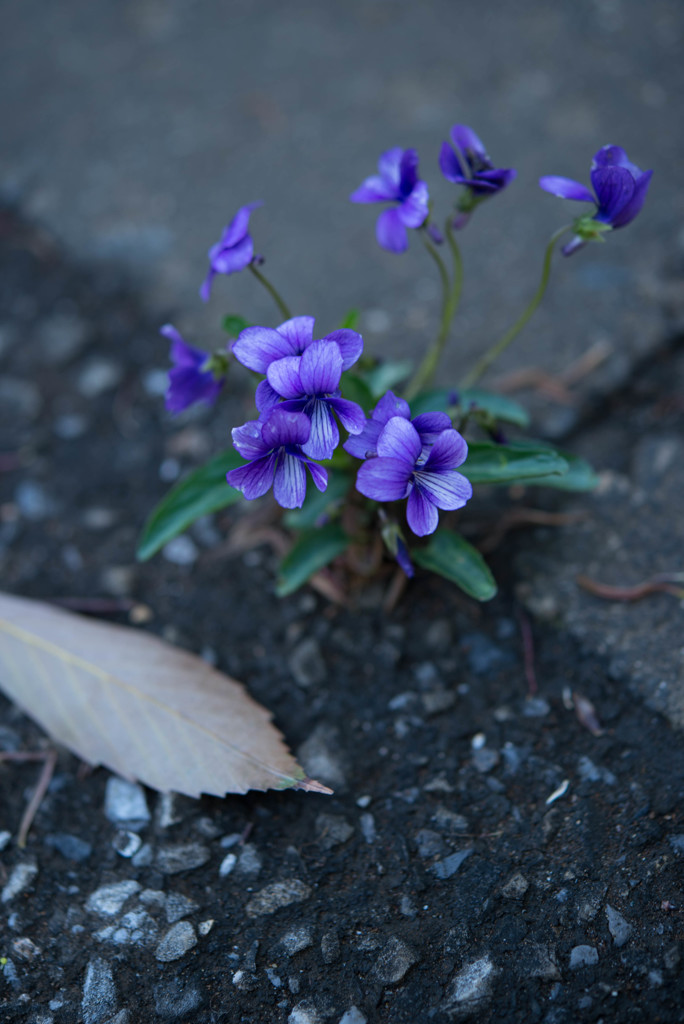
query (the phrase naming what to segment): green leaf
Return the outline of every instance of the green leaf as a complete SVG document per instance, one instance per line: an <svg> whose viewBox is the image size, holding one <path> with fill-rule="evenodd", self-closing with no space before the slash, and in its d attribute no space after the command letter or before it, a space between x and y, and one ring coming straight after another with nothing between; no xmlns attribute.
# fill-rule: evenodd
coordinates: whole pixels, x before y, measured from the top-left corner
<svg viewBox="0 0 684 1024"><path fill-rule="evenodd" d="M244 465L244 461L236 450L230 449L217 455L207 463L192 472L173 487L156 507L145 524L137 550L137 558L142 561L149 559L173 538L186 530L196 519L231 505L242 499L242 494L227 483L226 474L228 470Z"/></svg>
<svg viewBox="0 0 684 1024"><path fill-rule="evenodd" d="M444 411L452 415L459 412L464 414L470 411L472 403L479 410L483 411L496 420L516 425L524 428L529 425L529 416L524 407L515 401L503 395L479 389L466 389L456 392L444 388L418 394L411 404L412 416L431 411ZM455 405L451 400L454 395L458 395L458 401Z"/></svg>
<svg viewBox="0 0 684 1024"><path fill-rule="evenodd" d="M409 360L395 361L383 362L363 373L363 377L374 399L378 399L383 396L385 392L406 379L412 371L413 363Z"/></svg>
<svg viewBox="0 0 684 1024"><path fill-rule="evenodd" d="M474 484L510 484L516 482L526 482L534 478L544 478L544 483L552 475L560 476L568 471L568 462L556 452L541 445L533 446L518 442L505 445L498 445L491 442L470 442L468 459L459 470Z"/></svg>
<svg viewBox="0 0 684 1024"><path fill-rule="evenodd" d="M443 528L434 533L426 547L413 550L411 554L414 561L422 567L438 574L459 586L465 593L479 601L490 601L497 592L497 586L493 576L480 553L459 534Z"/></svg>
<svg viewBox="0 0 684 1024"><path fill-rule="evenodd" d="M242 331L252 325L245 319L238 315L225 315L222 321L222 327L232 338L237 338Z"/></svg>
<svg viewBox="0 0 684 1024"><path fill-rule="evenodd" d="M286 596L297 590L315 573L328 564L345 550L351 541L337 523L332 523L323 527L303 532L293 547L281 562L276 590L278 596Z"/></svg>
<svg viewBox="0 0 684 1024"><path fill-rule="evenodd" d="M340 329L349 329L357 331L360 317L360 310L356 308L351 308L343 318L340 324Z"/></svg>
<svg viewBox="0 0 684 1024"><path fill-rule="evenodd" d="M360 377L354 374L346 373L343 378L342 383L342 391L343 397L360 405L364 412L368 414L370 410L375 404L375 399L366 382Z"/></svg>
<svg viewBox="0 0 684 1024"><path fill-rule="evenodd" d="M338 503L343 500L352 482L352 474L341 471L328 470L328 485L326 491L322 493L311 486L303 505L300 509L293 509L286 512L283 518L284 524L293 529L302 530L311 528Z"/></svg>
<svg viewBox="0 0 684 1024"><path fill-rule="evenodd" d="M584 459L565 452L557 452L568 464L568 471L560 476L549 476L527 479L524 484L543 486L571 492L584 492L594 490L598 484L599 480L592 466Z"/></svg>

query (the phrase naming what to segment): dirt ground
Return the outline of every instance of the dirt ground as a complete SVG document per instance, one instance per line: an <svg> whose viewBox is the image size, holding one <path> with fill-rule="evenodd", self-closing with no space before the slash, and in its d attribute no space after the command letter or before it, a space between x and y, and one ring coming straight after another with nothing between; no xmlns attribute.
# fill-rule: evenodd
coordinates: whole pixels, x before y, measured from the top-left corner
<svg viewBox="0 0 684 1024"><path fill-rule="evenodd" d="M504 583L499 598L481 608L441 581L419 576L389 615L382 611L382 585L358 591L350 608L338 608L308 589L280 602L272 593L275 557L267 545L235 553L223 541L240 517L239 509L198 525L170 556L135 565L135 541L145 516L177 474L225 446L230 425L244 418L241 398L229 396L216 416L169 421L160 397L167 346L113 273L70 266L51 239L6 210L0 221L0 559L3 590L42 599L103 598L149 607L147 628L199 653L239 680L268 708L307 770L336 790L332 797L287 792L195 801L146 793L140 821L127 824L110 810L116 787L103 769L83 774L76 759L64 751L23 851L12 840L39 770L36 764L0 764L0 1021L60 1024L178 1020L186 1024L440 1023L455 1019L506 1022L675 1022L682 1018L684 752L680 735L609 675L607 664L549 625L530 624L517 605L511 563L515 545L533 543L532 534L495 550L491 564ZM47 743L38 728L0 697L0 750L37 750ZM532 693L521 637L532 629L537 690ZM600 728L591 729L580 698L592 702ZM499 514L489 500L482 517Z"/></svg>

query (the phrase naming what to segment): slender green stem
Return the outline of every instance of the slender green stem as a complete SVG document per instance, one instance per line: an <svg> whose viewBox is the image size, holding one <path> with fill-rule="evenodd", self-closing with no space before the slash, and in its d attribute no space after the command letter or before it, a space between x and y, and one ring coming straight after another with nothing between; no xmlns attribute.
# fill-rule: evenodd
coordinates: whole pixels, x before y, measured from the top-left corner
<svg viewBox="0 0 684 1024"><path fill-rule="evenodd" d="M453 304L452 313L453 317L460 301L463 281L463 265L460 250L455 238L452 223L452 217L448 217L445 224L445 232L448 244L451 250L454 268L454 281L452 293L452 300Z"/></svg>
<svg viewBox="0 0 684 1024"><path fill-rule="evenodd" d="M279 311L285 319L289 319L293 316L288 307L277 291L271 283L260 270L259 271L253 262L248 265L251 272L269 293L277 306Z"/></svg>
<svg viewBox="0 0 684 1024"><path fill-rule="evenodd" d="M572 228L572 225L566 225L553 234L547 246L544 258L540 283L531 301L521 315L511 327L478 361L474 367L466 376L461 384L461 388L470 388L477 382L503 352L529 321L539 305L545 293L549 281L552 259L556 243L562 235Z"/></svg>
<svg viewBox="0 0 684 1024"><path fill-rule="evenodd" d="M462 284L462 263L458 246L453 235L450 223L447 220L446 233L454 264L453 281L450 281L448 272L440 253L424 232L423 241L427 250L437 265L442 285L442 312L439 329L436 337L406 388L405 396L408 401L429 385L433 377L447 341L452 321L459 301Z"/></svg>

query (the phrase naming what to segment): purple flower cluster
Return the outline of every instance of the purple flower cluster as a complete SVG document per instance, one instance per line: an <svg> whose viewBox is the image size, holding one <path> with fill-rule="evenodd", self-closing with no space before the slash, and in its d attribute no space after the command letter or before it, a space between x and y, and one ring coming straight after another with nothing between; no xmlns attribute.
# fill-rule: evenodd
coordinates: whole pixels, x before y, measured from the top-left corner
<svg viewBox="0 0 684 1024"><path fill-rule="evenodd" d="M408 403L388 390L367 419L359 405L340 396L341 374L355 363L363 351L362 337L348 328L314 340L312 317L296 317L275 328L247 327L233 345L233 353L243 365L266 376L255 389L259 418L232 430L233 444L247 464L227 473L228 482L250 500L264 495L272 486L276 500L284 508L301 507L305 498L307 469L320 492L327 488L327 471L317 463L331 458L340 441L338 421L350 435L343 445L348 454L363 460L355 482L358 492L382 503L408 498L407 521L413 533L421 537L434 532L438 523L438 509L451 510L462 507L472 495L471 483L456 470L467 457L467 445L445 412L424 413L412 419Z"/></svg>
<svg viewBox="0 0 684 1024"><path fill-rule="evenodd" d="M590 176L595 195L584 185L569 178L557 176L544 176L539 181L540 187L551 194L571 200L596 203L597 208L592 217L579 218L575 225L576 235L563 249L564 255L570 255L600 235L601 230L618 229L627 226L639 213L644 203L653 170L643 171L629 160L624 148L607 144L599 150L593 158Z"/></svg>
<svg viewBox="0 0 684 1024"><path fill-rule="evenodd" d="M472 495L472 486L464 476L455 470L466 460L468 449L465 440L453 427L447 414L438 412L426 413L411 419L408 404L389 391L378 403L362 431L358 435L349 438L344 447L349 454L365 460L358 471L356 485L359 492L376 501L389 502L408 498L406 514L409 528L416 536L425 536L434 532L438 524L438 509L455 510L463 507Z"/></svg>
<svg viewBox="0 0 684 1024"><path fill-rule="evenodd" d="M366 419L360 406L340 396L341 373L352 366L362 353L363 343L360 334L349 329L335 331L321 339L313 339L314 318L303 316L290 319L277 328L249 327L242 332L231 349L237 359L248 368L266 375L256 388L256 403L260 417L232 431L235 448L248 460L247 466L228 472L227 481L250 499L261 496L273 485L275 498L283 508L301 507L306 493L306 468L310 472L316 488L325 491L328 473L313 460L330 459L340 440L337 419L350 434L361 433Z"/></svg>

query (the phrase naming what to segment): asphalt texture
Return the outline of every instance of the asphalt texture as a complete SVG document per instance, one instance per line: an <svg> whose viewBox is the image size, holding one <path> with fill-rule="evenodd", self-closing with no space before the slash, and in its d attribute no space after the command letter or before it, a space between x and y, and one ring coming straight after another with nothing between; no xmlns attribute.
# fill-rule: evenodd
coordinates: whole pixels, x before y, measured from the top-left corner
<svg viewBox="0 0 684 1024"><path fill-rule="evenodd" d="M637 603L603 600L577 587L577 575L625 588L681 567L682 313L681 61L682 9L677 3L478 4L68 4L8 6L0 83L13 102L3 105L1 162L3 286L0 326L4 588L32 597L100 596L152 606L152 627L216 660L267 705L295 748L311 739L341 767L334 801L268 797L186 806L178 826L156 824L140 834L153 851L172 842L209 844L212 857L180 889L203 909L185 914L197 938L203 921L215 919L212 941L165 967L155 952L167 929L160 899L139 947L90 937L98 929L83 907L101 883L139 880L141 888L178 896L153 864L134 869L114 851L114 831L103 814L105 778L76 784L77 763L66 757L24 854L8 843L1 855L8 876L26 861L40 870L5 907L2 955L15 965L0 981L7 1020L135 1024L136 1019L338 1021L408 1021L474 1014L481 1020L678 1020L681 739L684 699L680 600L658 592ZM414 355L436 328L437 281L416 241L403 257L381 252L374 241L375 209L351 206L345 199L390 145L415 146L442 210L453 200L435 165L440 143L456 120L475 126L497 163L518 167L516 184L481 209L463 234L465 296L444 378L456 383L483 345L515 318L534 288L545 241L569 210L535 186L539 174L557 173L587 181L591 155L606 141L620 144L655 177L642 216L606 244L557 261L544 306L496 373L526 369L535 429L592 458L602 475L597 496L570 501L518 494L517 503L586 518L505 538L491 555L505 595L481 617L442 586L421 582L387 622L376 607L336 616L319 598L264 605L274 561L266 550L215 563L211 548L237 525L229 519L200 528L175 558L134 567L135 538L146 513L178 473L220 449L248 407L232 389L218 416L168 423L159 397L167 351L156 325L172 318L192 342L212 347L224 311L275 324L273 309L246 275L218 281L209 309L197 297L209 247L239 204L263 198L252 225L267 270L297 312L314 314L326 330L357 305L367 348L380 354ZM317 895L261 924L246 923L245 908L256 890L297 877ZM4 766L1 829L14 834L34 769ZM226 892L216 896L222 840L256 828L252 850ZM533 617L542 705L526 702L519 601ZM40 744L36 731L3 703L3 749ZM594 701L602 736L576 723L572 691ZM480 507L492 537L500 534L501 498L484 496ZM90 846L82 861L58 852L62 832ZM473 846L447 882L435 866ZM295 927L310 928L307 945L280 942ZM467 820L455 834L443 807ZM567 778L569 790L545 804Z"/></svg>

